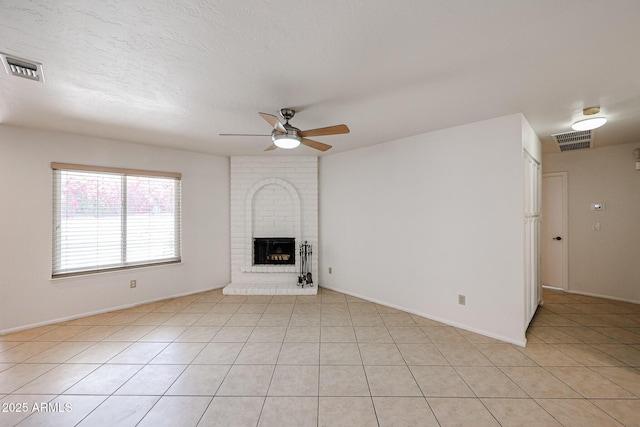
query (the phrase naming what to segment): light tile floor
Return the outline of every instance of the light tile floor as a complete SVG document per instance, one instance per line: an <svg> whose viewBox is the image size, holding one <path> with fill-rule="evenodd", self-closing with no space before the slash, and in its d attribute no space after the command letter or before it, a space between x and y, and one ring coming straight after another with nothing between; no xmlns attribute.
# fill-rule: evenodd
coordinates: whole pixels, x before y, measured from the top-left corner
<svg viewBox="0 0 640 427"><path fill-rule="evenodd" d="M0 336L0 426L136 426L403 426L494 425L577 426L640 425L640 305L544 290L545 305L539 309L529 330L527 348L515 346L416 316L321 288L316 296L226 296L217 290Z"/></svg>

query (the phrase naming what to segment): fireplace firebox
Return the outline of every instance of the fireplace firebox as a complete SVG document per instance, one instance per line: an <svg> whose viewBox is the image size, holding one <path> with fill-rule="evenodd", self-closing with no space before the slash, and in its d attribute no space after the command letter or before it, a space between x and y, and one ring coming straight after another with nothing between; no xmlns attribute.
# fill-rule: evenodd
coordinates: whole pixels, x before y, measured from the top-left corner
<svg viewBox="0 0 640 427"><path fill-rule="evenodd" d="M254 265L295 265L295 238L254 238Z"/></svg>

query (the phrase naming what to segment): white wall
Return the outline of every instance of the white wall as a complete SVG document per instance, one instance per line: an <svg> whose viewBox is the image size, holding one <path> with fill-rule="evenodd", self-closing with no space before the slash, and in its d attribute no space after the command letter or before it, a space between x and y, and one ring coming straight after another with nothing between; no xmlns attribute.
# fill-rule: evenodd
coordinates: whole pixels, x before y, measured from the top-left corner
<svg viewBox="0 0 640 427"><path fill-rule="evenodd" d="M323 286L377 301L507 341L524 345L523 188L523 135L530 134L522 115L517 114L403 139L357 150L320 157L320 280ZM458 294L466 294L466 306L458 305Z"/></svg>
<svg viewBox="0 0 640 427"><path fill-rule="evenodd" d="M224 286L230 281L229 228L229 158L67 134L24 129L0 125L0 333L35 325L123 306ZM52 216L52 176L50 166L51 161L117 167L182 172L182 213L183 217L182 264L155 267L51 280ZM137 279L137 289L129 289L130 279Z"/></svg>
<svg viewBox="0 0 640 427"><path fill-rule="evenodd" d="M640 148L640 143L635 143L561 153L544 155L543 173L566 171L568 175L568 246L569 282L568 291L607 297L640 303L640 177L640 171L635 170L634 150ZM605 203L605 211L597 212L591 210L591 203ZM594 231L592 225L598 221L601 225L600 231Z"/></svg>

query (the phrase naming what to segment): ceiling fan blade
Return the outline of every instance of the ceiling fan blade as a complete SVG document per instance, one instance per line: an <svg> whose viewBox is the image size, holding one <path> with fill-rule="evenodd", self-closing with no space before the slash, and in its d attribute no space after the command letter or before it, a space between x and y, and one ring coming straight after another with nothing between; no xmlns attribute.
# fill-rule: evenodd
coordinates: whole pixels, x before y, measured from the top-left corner
<svg viewBox="0 0 640 427"><path fill-rule="evenodd" d="M263 136L272 136L269 134L240 134L224 133L220 133L219 136L258 136L262 137Z"/></svg>
<svg viewBox="0 0 640 427"><path fill-rule="evenodd" d="M286 130L282 124L276 116L266 113L259 112L259 115L273 127L273 128L286 133Z"/></svg>
<svg viewBox="0 0 640 427"><path fill-rule="evenodd" d="M271 145L264 149L264 151L271 151L276 149L278 147L274 144L271 144Z"/></svg>
<svg viewBox="0 0 640 427"><path fill-rule="evenodd" d="M305 138L302 138L301 144L302 142L302 144L307 146L321 151L325 151L329 150L333 146L319 142Z"/></svg>
<svg viewBox="0 0 640 427"><path fill-rule="evenodd" d="M349 128L344 123L339 125L332 126L302 131L300 133L301 137L314 136L323 136L339 134L345 134L350 132Z"/></svg>

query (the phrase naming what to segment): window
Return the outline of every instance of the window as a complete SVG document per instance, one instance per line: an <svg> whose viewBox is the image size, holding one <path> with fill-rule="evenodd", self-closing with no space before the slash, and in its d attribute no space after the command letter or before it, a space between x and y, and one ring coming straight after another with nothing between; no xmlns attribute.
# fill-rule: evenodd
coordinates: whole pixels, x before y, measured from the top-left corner
<svg viewBox="0 0 640 427"><path fill-rule="evenodd" d="M53 175L53 262L52 277L56 277L163 263L180 262L181 232L181 175L177 173L156 172L52 163Z"/></svg>

